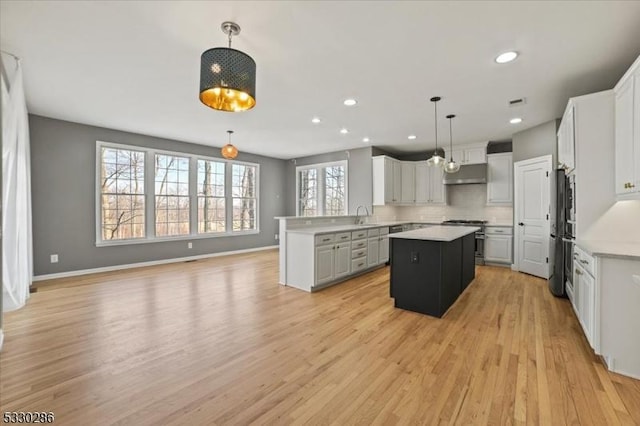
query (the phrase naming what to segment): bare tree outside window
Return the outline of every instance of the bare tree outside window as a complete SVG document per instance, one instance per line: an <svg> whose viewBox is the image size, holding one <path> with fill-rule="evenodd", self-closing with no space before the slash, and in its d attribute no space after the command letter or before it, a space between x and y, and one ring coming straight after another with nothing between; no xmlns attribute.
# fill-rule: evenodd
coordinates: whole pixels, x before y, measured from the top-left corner
<svg viewBox="0 0 640 426"><path fill-rule="evenodd" d="M232 206L233 210L232 231L257 230L257 219L256 215L257 211L257 167L243 164L232 164Z"/></svg>
<svg viewBox="0 0 640 426"><path fill-rule="evenodd" d="M303 166L298 168L297 173L297 198L298 203L297 214L300 216L334 216L346 214L347 191L346 186L346 163L341 164L333 163L335 164Z"/></svg>
<svg viewBox="0 0 640 426"><path fill-rule="evenodd" d="M190 233L189 212L189 158L169 155L155 154L155 208L156 216L155 220L156 236L166 236L185 235Z"/></svg>
<svg viewBox="0 0 640 426"><path fill-rule="evenodd" d="M318 194L317 189L317 169L304 169L299 172L299 185L298 189L299 193L299 216L314 216L318 215L317 206L317 198Z"/></svg>
<svg viewBox="0 0 640 426"><path fill-rule="evenodd" d="M103 240L116 240L140 238L145 238L145 203L144 180L144 152L132 150L110 148L102 147L100 160L101 174L101 234Z"/></svg>
<svg viewBox="0 0 640 426"><path fill-rule="evenodd" d="M198 160L198 233L221 232L226 232L225 173L225 163L216 161Z"/></svg>

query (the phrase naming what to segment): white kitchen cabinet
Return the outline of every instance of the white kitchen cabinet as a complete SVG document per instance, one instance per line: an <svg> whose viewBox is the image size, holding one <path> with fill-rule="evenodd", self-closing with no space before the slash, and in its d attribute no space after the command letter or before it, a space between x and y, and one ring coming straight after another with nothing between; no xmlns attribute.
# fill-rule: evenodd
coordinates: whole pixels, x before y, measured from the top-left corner
<svg viewBox="0 0 640 426"><path fill-rule="evenodd" d="M452 157L458 163L462 165L487 163L486 146L486 142L481 144L473 144L457 146L452 150L445 150L445 157L447 161Z"/></svg>
<svg viewBox="0 0 640 426"><path fill-rule="evenodd" d="M379 264L379 258L380 236L375 236L377 237L372 237L368 239L367 259L367 267L371 267L375 266Z"/></svg>
<svg viewBox="0 0 640 426"><path fill-rule="evenodd" d="M640 56L615 87L615 193L625 199L634 198L640 198Z"/></svg>
<svg viewBox="0 0 640 426"><path fill-rule="evenodd" d="M594 274L595 270L595 261L593 258L578 247L574 247L573 300L573 305L576 315L591 346L594 347L595 342L594 335L595 315L594 315L596 299L595 289L596 289Z"/></svg>
<svg viewBox="0 0 640 426"><path fill-rule="evenodd" d="M575 167L575 134L574 111L574 105L569 101L558 130L558 159L559 167L564 169L567 174L572 172Z"/></svg>
<svg viewBox="0 0 640 426"><path fill-rule="evenodd" d="M430 198L430 184L431 186L430 169L431 169L425 161L423 162L417 162L415 165L415 202L421 204L428 203Z"/></svg>
<svg viewBox="0 0 640 426"><path fill-rule="evenodd" d="M334 253L334 280L348 275L351 273L351 257L352 259L351 242L344 242L335 245Z"/></svg>
<svg viewBox="0 0 640 426"><path fill-rule="evenodd" d="M389 239L388 235L381 235L380 238L379 248L378 261L380 263L385 263L389 261Z"/></svg>
<svg viewBox="0 0 640 426"><path fill-rule="evenodd" d="M373 205L382 205L400 203L402 196L402 165L400 161L386 156L377 156L372 158L373 188Z"/></svg>
<svg viewBox="0 0 640 426"><path fill-rule="evenodd" d="M443 182L443 178L444 170L439 167L429 167L429 180L430 178L429 186L430 192L429 203L434 204L446 204L446 193L445 186Z"/></svg>
<svg viewBox="0 0 640 426"><path fill-rule="evenodd" d="M404 204L411 204L416 201L415 190L415 166L413 162L405 162L400 162L401 172L401 196L400 201Z"/></svg>
<svg viewBox="0 0 640 426"><path fill-rule="evenodd" d="M491 227L489 226L485 228L484 253L484 258L486 262L492 263L511 264L512 262L512 248L513 242L512 227Z"/></svg>
<svg viewBox="0 0 640 426"><path fill-rule="evenodd" d="M426 161L415 162L415 204L446 204L446 191L443 182L443 169L438 167L429 167Z"/></svg>
<svg viewBox="0 0 640 426"><path fill-rule="evenodd" d="M513 166L512 153L500 153L496 154L487 155L487 205L512 205L513 201Z"/></svg>
<svg viewBox="0 0 640 426"><path fill-rule="evenodd" d="M315 252L315 263L316 267L315 272L315 281L314 285L320 285L332 281L334 277L334 244L316 247Z"/></svg>

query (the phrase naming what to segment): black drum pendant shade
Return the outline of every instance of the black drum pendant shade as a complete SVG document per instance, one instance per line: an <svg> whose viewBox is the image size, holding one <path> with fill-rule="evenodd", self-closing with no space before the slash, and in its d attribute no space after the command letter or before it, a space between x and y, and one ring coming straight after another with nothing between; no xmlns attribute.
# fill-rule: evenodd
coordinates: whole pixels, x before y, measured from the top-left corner
<svg viewBox="0 0 640 426"><path fill-rule="evenodd" d="M255 97L256 63L250 56L238 50L231 48L231 36L239 33L240 29L237 24L226 22L222 24L222 30L229 35L229 47L220 47L207 50L201 55L200 88L200 93L199 97L202 103L214 109L223 111L234 112L246 111L254 107L256 102Z"/></svg>

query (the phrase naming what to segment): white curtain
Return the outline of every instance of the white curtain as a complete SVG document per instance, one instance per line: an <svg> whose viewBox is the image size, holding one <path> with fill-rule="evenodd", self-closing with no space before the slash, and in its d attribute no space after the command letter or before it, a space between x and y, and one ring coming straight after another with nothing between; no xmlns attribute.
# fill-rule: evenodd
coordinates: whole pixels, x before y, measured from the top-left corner
<svg viewBox="0 0 640 426"><path fill-rule="evenodd" d="M24 306L28 297L33 273L32 250L32 227L28 115L26 106L20 61L3 54L2 63L6 75L2 73L2 210L2 261L3 311L11 311Z"/></svg>

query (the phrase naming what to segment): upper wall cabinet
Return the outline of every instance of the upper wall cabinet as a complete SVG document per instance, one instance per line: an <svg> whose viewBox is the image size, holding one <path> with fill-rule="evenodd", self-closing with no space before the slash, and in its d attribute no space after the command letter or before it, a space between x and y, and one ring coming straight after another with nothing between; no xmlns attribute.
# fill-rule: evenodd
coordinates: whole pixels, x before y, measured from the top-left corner
<svg viewBox="0 0 640 426"><path fill-rule="evenodd" d="M373 186L373 205L382 205L395 204L404 205L427 204L446 204L446 193L443 181L443 170L439 168L429 167L425 161L416 162L410 161L399 161L386 156L377 156L372 158Z"/></svg>
<svg viewBox="0 0 640 426"><path fill-rule="evenodd" d="M640 56L614 88L615 96L615 193L623 199L636 198L640 199Z"/></svg>
<svg viewBox="0 0 640 426"><path fill-rule="evenodd" d="M487 205L512 205L513 201L513 166L512 153L507 153L491 154L487 156Z"/></svg>
<svg viewBox="0 0 640 426"><path fill-rule="evenodd" d="M457 162L462 165L487 163L486 146L486 142L481 144L476 144L455 146L453 150L445 150L446 160L448 160L452 157Z"/></svg>
<svg viewBox="0 0 640 426"><path fill-rule="evenodd" d="M558 130L558 167L564 169L567 174L571 173L575 167L575 134L574 111L574 105L569 101Z"/></svg>

